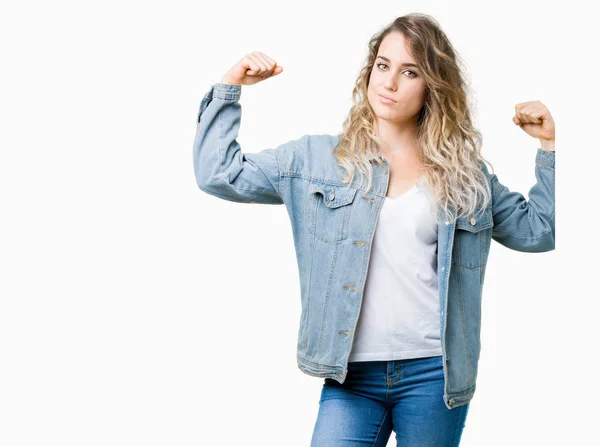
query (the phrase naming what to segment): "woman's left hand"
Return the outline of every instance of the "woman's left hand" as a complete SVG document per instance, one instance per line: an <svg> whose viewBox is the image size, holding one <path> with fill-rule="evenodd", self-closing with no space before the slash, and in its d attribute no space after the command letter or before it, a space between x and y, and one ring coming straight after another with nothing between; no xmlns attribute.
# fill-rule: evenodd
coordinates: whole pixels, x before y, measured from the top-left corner
<svg viewBox="0 0 600 447"><path fill-rule="evenodd" d="M518 104L515 107L515 115L513 118L513 122L518 125L527 133L533 137L540 139L540 141L554 141L555 137L555 123L547 107L539 101L531 101Z"/></svg>

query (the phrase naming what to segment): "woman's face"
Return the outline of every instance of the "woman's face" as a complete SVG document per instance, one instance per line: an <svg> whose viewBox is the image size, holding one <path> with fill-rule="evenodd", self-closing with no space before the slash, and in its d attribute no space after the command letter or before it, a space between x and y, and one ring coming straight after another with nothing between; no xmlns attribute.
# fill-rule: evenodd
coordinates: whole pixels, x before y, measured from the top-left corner
<svg viewBox="0 0 600 447"><path fill-rule="evenodd" d="M370 75L368 89L368 100L379 120L384 120L397 124L408 124L415 125L424 102L426 88L422 73L418 67L409 65L415 63L408 51L403 34L397 32L393 32L384 37L379 48L376 60ZM391 103L384 103L379 95L383 95L395 101Z"/></svg>

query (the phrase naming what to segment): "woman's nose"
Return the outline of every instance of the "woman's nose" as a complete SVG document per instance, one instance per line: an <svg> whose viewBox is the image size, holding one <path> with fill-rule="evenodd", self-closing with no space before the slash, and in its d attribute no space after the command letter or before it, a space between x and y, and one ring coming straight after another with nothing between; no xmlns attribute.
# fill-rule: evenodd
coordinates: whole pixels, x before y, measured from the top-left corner
<svg viewBox="0 0 600 447"><path fill-rule="evenodd" d="M394 80L393 79L389 79L384 82L384 86L388 89L393 92L396 90L396 84Z"/></svg>

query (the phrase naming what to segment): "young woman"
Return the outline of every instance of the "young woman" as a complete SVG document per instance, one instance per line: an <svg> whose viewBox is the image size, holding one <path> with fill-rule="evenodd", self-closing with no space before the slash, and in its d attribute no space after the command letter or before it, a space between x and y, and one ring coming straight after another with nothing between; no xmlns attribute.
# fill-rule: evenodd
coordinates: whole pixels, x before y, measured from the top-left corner
<svg viewBox="0 0 600 447"><path fill-rule="evenodd" d="M399 446L458 446L476 381L480 348L481 294L491 239L518 252L542 252L555 249L554 183L554 122L547 108L539 101L516 104L513 122L541 143L535 158L536 183L529 192L529 200L501 184L496 175L489 172L481 153L481 136L472 124L464 80L451 44L435 20L426 15L414 13L396 19L370 40L368 57L355 85L353 106L340 135L306 135L258 153L242 153L237 138L241 115L240 88L280 74L283 69L271 58L257 51L244 57L202 98L194 147L194 168L199 189L225 200L248 203L285 204L291 220L300 275L302 308L297 347L298 366L304 373L324 379L311 446L386 446L393 429Z"/></svg>

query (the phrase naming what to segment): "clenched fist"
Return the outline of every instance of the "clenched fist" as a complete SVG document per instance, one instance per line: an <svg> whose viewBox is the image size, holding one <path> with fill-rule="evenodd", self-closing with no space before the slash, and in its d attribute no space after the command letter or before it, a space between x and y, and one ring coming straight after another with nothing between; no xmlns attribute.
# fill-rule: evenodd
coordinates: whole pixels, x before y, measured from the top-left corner
<svg viewBox="0 0 600 447"><path fill-rule="evenodd" d="M513 117L513 122L518 125L527 133L531 136L539 139L545 145L553 150L555 135L555 124L553 118L548 109L544 104L539 101L530 101L515 105L515 114Z"/></svg>
<svg viewBox="0 0 600 447"><path fill-rule="evenodd" d="M273 59L260 52L255 51L245 56L230 69L222 78L221 83L229 84L252 85L279 74L284 70Z"/></svg>

